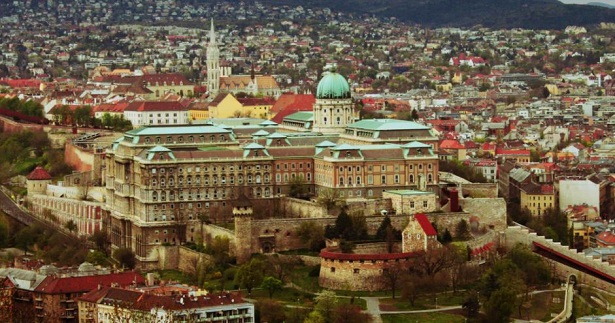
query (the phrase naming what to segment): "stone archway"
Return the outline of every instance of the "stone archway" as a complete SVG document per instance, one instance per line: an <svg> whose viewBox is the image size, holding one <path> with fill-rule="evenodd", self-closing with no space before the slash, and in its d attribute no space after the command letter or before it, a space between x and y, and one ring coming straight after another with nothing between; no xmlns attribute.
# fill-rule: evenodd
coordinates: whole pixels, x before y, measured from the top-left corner
<svg viewBox="0 0 615 323"><path fill-rule="evenodd" d="M261 253L267 254L276 252L275 251L276 246L275 243L275 237L273 236L262 236L259 238Z"/></svg>

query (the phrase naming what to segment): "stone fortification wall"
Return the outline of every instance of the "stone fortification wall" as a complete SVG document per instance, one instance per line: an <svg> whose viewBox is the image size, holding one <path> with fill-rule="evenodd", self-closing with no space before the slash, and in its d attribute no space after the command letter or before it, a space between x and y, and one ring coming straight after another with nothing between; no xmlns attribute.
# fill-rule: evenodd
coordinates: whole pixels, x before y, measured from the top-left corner
<svg viewBox="0 0 615 323"><path fill-rule="evenodd" d="M375 243L367 243L357 244L353 250L355 254L379 254L388 253L387 248L387 242L377 242ZM401 243L398 242L393 245L393 253L402 253Z"/></svg>
<svg viewBox="0 0 615 323"><path fill-rule="evenodd" d="M497 231L501 231L506 230L507 226L506 217L506 201L501 198L464 198L459 200L459 204L463 211L478 217L481 225Z"/></svg>
<svg viewBox="0 0 615 323"><path fill-rule="evenodd" d="M148 267L144 268L140 268L144 270L173 269L177 269L179 266L179 246L158 246L157 248L153 249L148 257L151 261L152 258L159 260L157 263L153 262L141 262Z"/></svg>
<svg viewBox="0 0 615 323"><path fill-rule="evenodd" d="M464 195L469 194L470 197L477 198L498 198L498 183L473 183L467 184L467 183L459 186L460 191Z"/></svg>
<svg viewBox="0 0 615 323"><path fill-rule="evenodd" d="M280 206L284 214L294 218L320 218L329 217L336 214L335 213L329 212L323 207L312 201L308 201L289 197L285 197L281 199ZM391 210L391 203L390 199L383 198L381 199L346 199L347 211L349 214L380 215L381 210Z"/></svg>
<svg viewBox="0 0 615 323"><path fill-rule="evenodd" d="M182 246L159 246L156 251L158 255L158 263L151 263L153 269L177 269L183 272L192 273L196 273L198 262L208 262L212 261L211 256ZM151 268L142 268L146 270Z"/></svg>
<svg viewBox="0 0 615 323"><path fill-rule="evenodd" d="M203 262L208 262L208 263L213 261L211 256L207 254L201 253L191 249L181 246L178 249L178 269L183 272L191 274L196 274L199 264Z"/></svg>
<svg viewBox="0 0 615 323"><path fill-rule="evenodd" d="M382 274L385 267L389 262L400 263L408 262L415 255L404 253L373 255L341 254L323 252L321 255L321 265L319 277L319 285L324 288L341 290L364 291L375 291L387 289L386 282Z"/></svg>
<svg viewBox="0 0 615 323"><path fill-rule="evenodd" d="M291 217L306 218L319 218L328 217L327 209L313 202L289 197L285 197L281 199L281 206L286 214L293 216Z"/></svg>
<svg viewBox="0 0 615 323"><path fill-rule="evenodd" d="M590 256L586 256L583 252L578 252L573 249L569 249L568 246L562 246L560 242L555 242L551 239L546 238L519 226L508 227L505 232L505 245L508 250L518 243L520 243L533 247L533 243L535 242L547 247L585 265L596 269L615 278L615 265L611 265L607 262L604 262L600 259L595 259ZM584 274L589 283L593 283L596 280L600 281L591 275ZM566 269L561 268L565 272L575 273L573 268Z"/></svg>
<svg viewBox="0 0 615 323"><path fill-rule="evenodd" d="M229 239L229 245L231 256L235 255L236 243L236 239L235 232L225 228L218 226L210 224L204 224L202 225L204 237L203 238L205 242L210 241L216 237L220 236Z"/></svg>
<svg viewBox="0 0 615 323"><path fill-rule="evenodd" d="M334 225L337 217L307 218L261 219L257 220L249 217L243 217L239 216L235 218L235 241L236 245L235 252L239 263L245 262L254 253L261 253L264 251L263 247L267 244L272 246L276 252L303 248L303 244L296 232L302 223L313 223L323 228L327 225ZM365 216L369 234L375 234L383 219L383 216ZM408 222L408 216L395 216L390 216L392 225L398 230L402 230Z"/></svg>

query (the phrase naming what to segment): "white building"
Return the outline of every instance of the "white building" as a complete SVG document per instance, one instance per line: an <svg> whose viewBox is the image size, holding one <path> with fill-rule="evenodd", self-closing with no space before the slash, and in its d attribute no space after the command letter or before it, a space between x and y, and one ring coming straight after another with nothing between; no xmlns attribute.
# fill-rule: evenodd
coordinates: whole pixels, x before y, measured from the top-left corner
<svg viewBox="0 0 615 323"><path fill-rule="evenodd" d="M147 125L176 125L189 124L190 122L188 109L178 102L138 101L133 101L124 109L124 118L132 123L134 128Z"/></svg>

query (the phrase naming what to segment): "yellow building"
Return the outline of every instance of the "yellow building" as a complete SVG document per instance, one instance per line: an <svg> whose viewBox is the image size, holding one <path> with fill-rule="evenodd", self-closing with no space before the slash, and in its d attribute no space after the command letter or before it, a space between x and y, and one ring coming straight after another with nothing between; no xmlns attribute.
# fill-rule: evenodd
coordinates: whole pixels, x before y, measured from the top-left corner
<svg viewBox="0 0 615 323"><path fill-rule="evenodd" d="M266 118L275 101L270 98L236 98L232 93L221 93L209 104L209 118L221 118L244 117Z"/></svg>
<svg viewBox="0 0 615 323"><path fill-rule="evenodd" d="M232 94L228 93L220 93L209 105L209 118L229 118L242 113L242 105Z"/></svg>
<svg viewBox="0 0 615 323"><path fill-rule="evenodd" d="M526 208L530 211L532 216L540 216L544 215L546 209L555 207L555 195L552 185L543 185L531 182L520 187L520 204L522 209Z"/></svg>
<svg viewBox="0 0 615 323"><path fill-rule="evenodd" d="M208 108L206 104L198 103L193 103L188 107L189 119L189 120L193 121L198 120L205 120L209 119L209 112Z"/></svg>
<svg viewBox="0 0 615 323"><path fill-rule="evenodd" d="M194 92L194 84L188 80L181 74L148 74L142 76L143 86L147 88L152 93L146 97L146 100L155 100L168 93L173 93L182 96L191 96Z"/></svg>

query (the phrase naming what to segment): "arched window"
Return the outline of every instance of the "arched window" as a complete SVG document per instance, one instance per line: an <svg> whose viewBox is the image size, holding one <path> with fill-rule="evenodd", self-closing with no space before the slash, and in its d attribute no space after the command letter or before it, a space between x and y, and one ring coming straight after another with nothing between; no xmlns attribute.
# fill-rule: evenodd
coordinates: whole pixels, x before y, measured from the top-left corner
<svg viewBox="0 0 615 323"><path fill-rule="evenodd" d="M344 185L344 179L345 178L341 177L339 179L339 185Z"/></svg>
<svg viewBox="0 0 615 323"><path fill-rule="evenodd" d="M409 181L410 183L414 183L414 176L415 175L411 174L409 176Z"/></svg>

